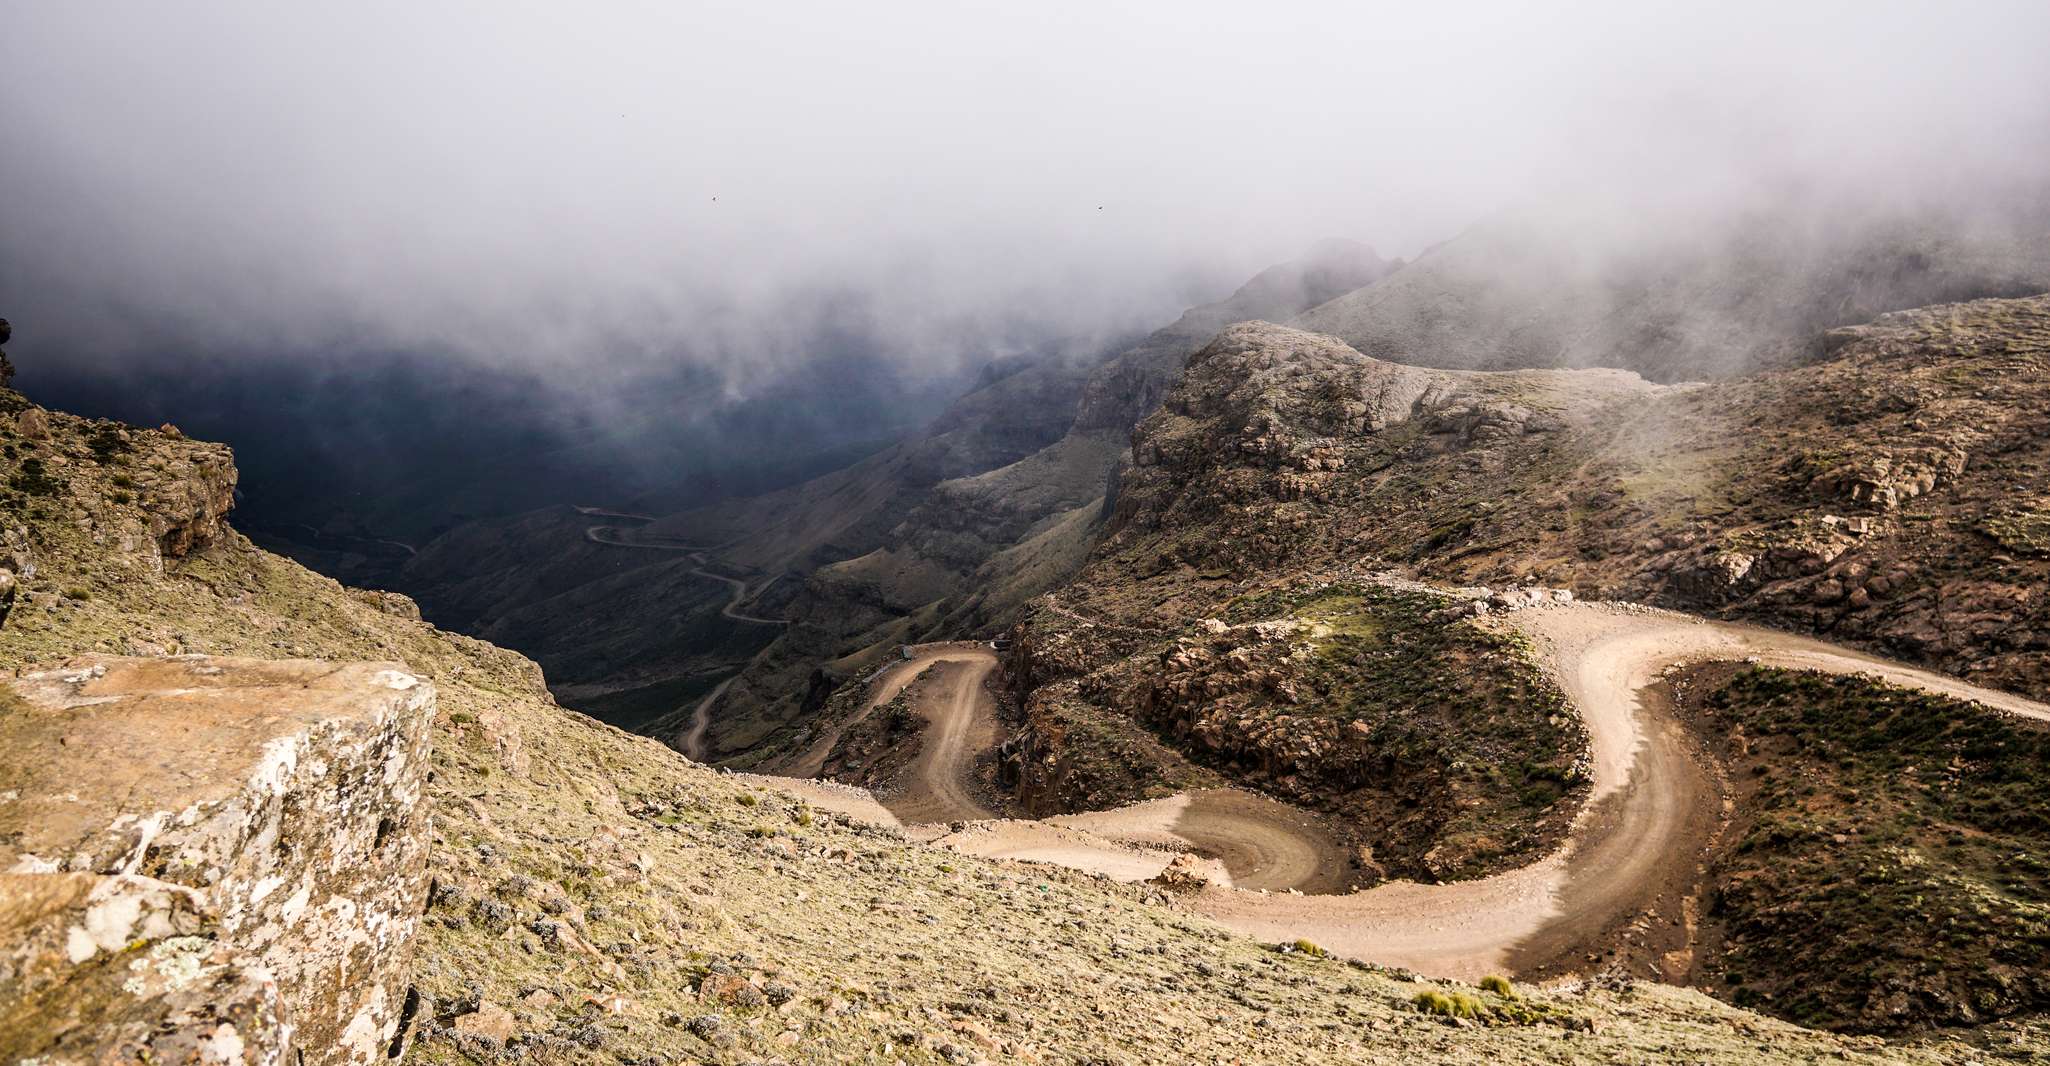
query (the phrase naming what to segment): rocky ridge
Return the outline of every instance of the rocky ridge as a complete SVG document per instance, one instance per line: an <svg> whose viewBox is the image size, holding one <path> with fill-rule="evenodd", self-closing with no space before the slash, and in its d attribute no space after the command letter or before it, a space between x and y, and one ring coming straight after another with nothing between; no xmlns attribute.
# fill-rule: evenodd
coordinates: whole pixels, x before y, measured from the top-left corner
<svg viewBox="0 0 2050 1066"><path fill-rule="evenodd" d="M2025 548L2035 506L2050 490L2050 432L2034 414L2050 402L2043 371L2050 354L2050 297L1926 307L1831 333L1829 360L1710 385L1654 386L1616 370L1448 376L1419 391L1415 370L1371 360L1330 339L1270 326L1238 326L1194 364L1184 389L1134 434L1135 467L1122 484L1106 538L1062 602L1102 621L1187 624L1261 583L1325 565L1400 566L1443 586L1563 586L1584 597L1626 599L1760 621L1858 643L2021 691L2050 683L2043 602L2028 590L2050 575L2050 560ZM1374 429L1376 396L1418 397L1401 419Z"/></svg>

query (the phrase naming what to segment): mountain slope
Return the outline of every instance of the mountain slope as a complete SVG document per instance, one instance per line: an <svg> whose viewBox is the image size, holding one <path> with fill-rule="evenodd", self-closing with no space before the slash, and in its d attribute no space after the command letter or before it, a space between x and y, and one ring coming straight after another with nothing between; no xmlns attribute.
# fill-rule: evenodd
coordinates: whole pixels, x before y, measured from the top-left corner
<svg viewBox="0 0 2050 1066"><path fill-rule="evenodd" d="M1710 385L1652 386L1612 370L1582 378L1454 377L1451 382L1493 382L1481 398L1424 390L1417 405L1375 429L1369 392L1382 397L1424 372L1372 361L1326 338L1267 326L1243 326L1213 346L1230 355L1192 371L1183 396L1134 435L1139 464L1122 483L1110 529L1088 568L1066 593L1072 604L1124 622L1188 616L1238 581L1364 559L1403 565L1449 585L1539 583L1761 620L1883 647L1902 656L2020 690L2050 684L2050 647L2040 638L2050 606L2031 593L2050 573L2034 534L2050 488L2050 433L2038 413L2050 407L2050 297L1979 301L1902 312L1828 334L1825 361ZM1613 375L1606 389L1546 385Z"/></svg>
<svg viewBox="0 0 2050 1066"><path fill-rule="evenodd" d="M1264 271L1226 300L1190 310L1172 325L1115 355L1061 350L1003 363L921 432L843 469L781 491L663 517L633 535L715 549L720 564L774 583L763 613L798 620L723 696L714 741L723 752L747 748L800 714L815 670L834 662L823 678L845 676L844 656L928 631L943 616L955 627L982 627L1065 574L1081 552L1080 524L1061 521L1101 495L1136 413L1156 398L1183 358L1230 320L1290 315L1381 276L1391 267L1360 245L1331 241L1300 261ZM689 565L639 551L592 545L567 507L465 525L422 547L399 582L440 622L521 647L546 662L561 697L620 721L641 721L669 706L671 734L686 728L697 695L752 657L773 632L723 623L706 604L716 585L688 577ZM1060 550L1033 550L1032 565L973 579L995 557L1057 528ZM593 628L590 611L564 608L601 603L614 623ZM989 602L982 589L1010 590Z"/></svg>
<svg viewBox="0 0 2050 1066"><path fill-rule="evenodd" d="M414 967L414 1006L398 1049L417 1062L763 1061L1081 1061L1127 1063L1222 1056L1249 1063L1583 1061L1803 1062L1853 1052L1873 1062L1944 1062L1968 1052L1952 1041L1890 1046L1802 1030L1677 990L1624 981L1525 991L1515 1000L1261 945L1149 901L1145 892L1022 864L976 860L907 843L894 832L849 822L782 792L705 771L666 748L555 707L530 661L416 621L402 597L350 590L256 549L221 521L235 473L224 448L30 409L15 393L0 393L0 477L11 486L5 550L22 586L0 630L0 664L18 670L91 650L394 659L440 691L426 801L433 805L432 890ZM2041 1035L2018 1029L1990 1053L2033 1054ZM1479 1017L1449 1026L1435 1004L1461 1010L1467 996Z"/></svg>
<svg viewBox="0 0 2050 1066"><path fill-rule="evenodd" d="M933 634L987 631L1068 572L1087 535L1080 513L1101 496L1124 451L1130 425L1157 402L1185 358L1230 321L1288 315L1382 276L1395 267L1357 243L1334 241L1317 246L1303 259L1264 270L1223 301L1191 309L1173 323L1095 368L1070 412L1067 432L1047 447L1004 466L937 483L870 548L814 570L789 610L796 623L744 671L723 702L712 732L718 751L736 753L758 747L769 737L800 747L811 701L807 697L875 661L895 644L926 639ZM1003 564L1027 559L1013 551L1042 537L1059 541L1029 552L1029 566L1014 571Z"/></svg>
<svg viewBox="0 0 2050 1066"><path fill-rule="evenodd" d="M1607 366L1635 370L1656 381L1709 380L1812 357L1812 339L1831 327L1862 322L1884 312L1979 297L2028 295L2050 289L2050 204L2040 196L1941 208L1840 202L1825 193L1776 197L1771 209L1704 204L1676 194L1666 202L1606 201L1585 207L1551 202L1506 212L1432 249L1391 277L1303 314L1293 324L1338 337L1368 356L1423 366L1476 369Z"/></svg>
<svg viewBox="0 0 2050 1066"><path fill-rule="evenodd" d="M1451 638L1497 611L1574 597L1657 603L1864 647L2025 696L2050 691L2050 524L2050 295L1919 308L1828 333L1816 363L1703 385L1659 385L1617 370L1475 372L1422 369L1367 358L1334 338L1256 322L1231 327L1195 356L1161 409L1141 422L1103 534L1075 579L1039 602L1016 632L1003 677L1021 722L1005 748L1006 774L1034 814L1097 809L1192 788L1201 772L1340 819L1370 876L1466 878L1541 854L1571 800L1573 742L1536 690L1506 698L1518 652ZM1837 679L1807 686L1812 701L1745 710L1760 731L1729 736L1649 719L1676 751L1733 747L1692 759L1710 800L1732 786L1716 760L1783 778L1748 751L1792 749L1811 765L1799 779L1847 782L1827 799L1797 787L1733 791L1722 818L1758 819L1749 844L1799 856L1800 870L1771 869L1772 890L1747 887L1769 864L1720 850L1714 815L1670 867L1681 883L1615 940L1615 964L1669 980L1705 980L1692 927L1712 899L1727 902L1732 952L1712 969L1718 991L1817 1021L1894 1030L2041 1009L2045 970L2017 962L2042 933L2029 791L2044 782L2039 722L1983 721L1988 709ZM1882 953L1887 1006L1861 1007L1854 981L1803 982L1801 960L1838 950L1795 936L1775 909L1790 901L1857 921L1828 927L1845 954ZM1901 915L1874 911L1873 888L1834 898L1855 861L1860 886L1913 874L1959 935L1980 931L1963 955L1930 939L1899 948ZM1886 726L1961 778L1924 797L1921 778L1871 798L1888 750L1909 743L1860 729L1913 707ZM1965 848L1974 839L2017 841L2006 869ZM1416 588L1423 577L1435 591L1410 604L1375 590ZM1825 817L1841 827L1834 852L1809 835ZM1968 959L1996 959L2004 969L1983 977ZM1951 722L1956 741L1913 731ZM1994 913L1967 902L1989 892L2002 898ZM1970 781L1972 803L1947 799ZM1747 654L1733 641L1711 659Z"/></svg>

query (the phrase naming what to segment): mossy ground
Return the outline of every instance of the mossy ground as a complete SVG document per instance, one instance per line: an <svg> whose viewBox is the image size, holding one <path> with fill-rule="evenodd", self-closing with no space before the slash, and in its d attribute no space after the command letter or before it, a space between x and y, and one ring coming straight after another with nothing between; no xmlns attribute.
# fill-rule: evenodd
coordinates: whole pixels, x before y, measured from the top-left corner
<svg viewBox="0 0 2050 1066"><path fill-rule="evenodd" d="M2050 555L2050 506L2011 511L1989 517L1982 522L1981 528L2004 548L2014 552L2039 556Z"/></svg>

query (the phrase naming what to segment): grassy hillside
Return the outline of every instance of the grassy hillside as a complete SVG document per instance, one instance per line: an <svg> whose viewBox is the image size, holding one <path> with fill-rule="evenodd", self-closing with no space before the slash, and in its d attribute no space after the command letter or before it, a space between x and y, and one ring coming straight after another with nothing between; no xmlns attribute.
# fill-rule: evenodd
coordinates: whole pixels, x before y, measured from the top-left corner
<svg viewBox="0 0 2050 1066"><path fill-rule="evenodd" d="M2050 826L2042 799L2050 778L2050 728L1978 707L1866 680L1759 668L1722 668L1687 683L1709 732L1729 738L1726 751L1742 814L1715 869L1711 915L1721 926L1706 972L1732 1001L1809 1024L1864 1031L1894 1031L1929 1025L1966 1025L2050 1006Z"/></svg>

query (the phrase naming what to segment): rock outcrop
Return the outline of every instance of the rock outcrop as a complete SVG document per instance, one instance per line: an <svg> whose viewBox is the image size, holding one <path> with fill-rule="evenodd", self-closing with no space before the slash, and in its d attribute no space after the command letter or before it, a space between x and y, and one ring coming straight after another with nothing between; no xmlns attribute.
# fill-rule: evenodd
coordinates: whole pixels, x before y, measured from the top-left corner
<svg viewBox="0 0 2050 1066"><path fill-rule="evenodd" d="M89 656L17 679L0 716L0 1016L0 1059L62 1062L368 1063L385 1056L400 1037L410 946L426 896L427 819L421 803L434 688L398 666L177 656L141 659Z"/></svg>

